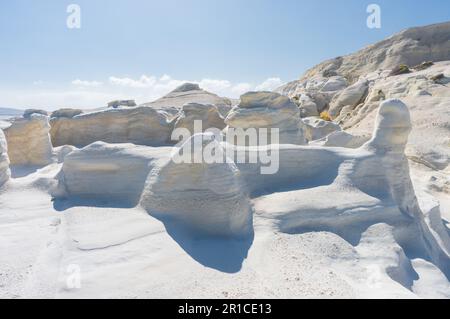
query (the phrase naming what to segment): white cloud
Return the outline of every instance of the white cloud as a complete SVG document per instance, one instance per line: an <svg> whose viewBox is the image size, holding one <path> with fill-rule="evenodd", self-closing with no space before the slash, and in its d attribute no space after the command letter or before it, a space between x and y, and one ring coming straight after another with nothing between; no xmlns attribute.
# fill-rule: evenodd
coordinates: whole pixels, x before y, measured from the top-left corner
<svg viewBox="0 0 450 319"><path fill-rule="evenodd" d="M166 74L160 77L144 75L135 79L129 77L111 76L105 82L95 81L88 81L77 79L71 82L71 86L60 88L56 86L52 87L51 83L46 82L44 88L38 81L31 89L17 90L8 90L0 91L3 106L22 108L42 108L50 110L65 107L74 107L87 109L105 106L109 101L120 99L134 99L138 104L152 101L163 96L185 82L197 83L201 88L224 97L237 98L248 91L261 90L271 90L281 85L282 81L278 78L270 78L258 84L246 82L233 82L228 80L207 78L199 80L193 80L175 79Z"/></svg>
<svg viewBox="0 0 450 319"><path fill-rule="evenodd" d="M167 82L171 80L171 77L169 75L165 74L158 80L162 82Z"/></svg>
<svg viewBox="0 0 450 319"><path fill-rule="evenodd" d="M198 81L199 86L204 89L208 91L217 92L222 92L230 88L232 85L228 80L224 80L206 79L202 79L199 83Z"/></svg>
<svg viewBox="0 0 450 319"><path fill-rule="evenodd" d="M72 84L73 85L81 87L98 87L102 85L103 84L102 82L94 81L89 81L77 79L71 82Z"/></svg>
<svg viewBox="0 0 450 319"><path fill-rule="evenodd" d="M113 76L109 77L109 81L111 84L128 87L135 88L146 88L154 86L156 84L157 80L154 76L150 76L142 75L139 79L135 80L131 78L126 77L124 78L115 77Z"/></svg>
<svg viewBox="0 0 450 319"><path fill-rule="evenodd" d="M272 91L281 86L283 83L280 78L278 78L272 77L274 78L269 78L263 82L255 88L258 91Z"/></svg>
<svg viewBox="0 0 450 319"><path fill-rule="evenodd" d="M251 84L247 83L238 83L231 88L231 93L233 94L229 96L234 97L238 97L243 94L252 90L253 88Z"/></svg>

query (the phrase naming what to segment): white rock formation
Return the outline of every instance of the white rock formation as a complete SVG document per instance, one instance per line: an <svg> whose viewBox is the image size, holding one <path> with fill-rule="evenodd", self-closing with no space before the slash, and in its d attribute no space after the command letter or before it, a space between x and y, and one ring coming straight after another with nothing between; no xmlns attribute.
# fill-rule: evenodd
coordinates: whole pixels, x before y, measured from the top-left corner
<svg viewBox="0 0 450 319"><path fill-rule="evenodd" d="M216 128L220 130L225 128L224 118L220 114L216 106L209 104L188 103L182 106L180 113L176 117L174 125L174 129L181 128L187 128L193 136L194 130L194 121L201 121L203 131L210 128ZM200 132L194 132L196 133L200 133Z"/></svg>
<svg viewBox="0 0 450 319"><path fill-rule="evenodd" d="M10 176L9 161L8 155L7 152L7 145L5 137L3 132L0 128L0 187L5 184L8 180Z"/></svg>
<svg viewBox="0 0 450 319"><path fill-rule="evenodd" d="M303 122L301 121L298 107L288 98L277 93L269 92L249 92L241 96L240 104L232 109L225 120L228 127L225 131L228 132L230 128L237 129L246 129L253 128L258 129L262 128L273 129L271 128L279 129L279 144L294 144L301 145L306 143L303 134Z"/></svg>
<svg viewBox="0 0 450 319"><path fill-rule="evenodd" d="M300 115L302 118L306 117L319 116L318 108L317 105L309 95L305 94L299 94L301 95L297 97L293 100L298 104L300 111Z"/></svg>
<svg viewBox="0 0 450 319"><path fill-rule="evenodd" d="M321 139L332 133L337 131L341 131L341 127L335 123L330 121L326 121L316 117L309 117L303 119L304 124L304 130L305 136L308 141L312 141L316 140Z"/></svg>
<svg viewBox="0 0 450 319"><path fill-rule="evenodd" d="M364 101L368 91L368 87L369 83L364 80L359 81L343 90L343 91L334 96L334 97L330 104L329 113L332 118L334 118L338 116L343 108L347 106L353 108Z"/></svg>
<svg viewBox="0 0 450 319"><path fill-rule="evenodd" d="M211 93L200 88L198 84L189 83L185 83L174 90L165 96L155 101L143 104L145 106L150 106L155 109L167 112L171 118L175 117L183 106L188 103L211 104L216 106L223 117L225 117L233 105L229 99L220 97L215 94Z"/></svg>
<svg viewBox="0 0 450 319"><path fill-rule="evenodd" d="M321 88L322 93L323 92L334 92L339 91L345 89L348 85L347 81L344 77L340 76L333 76L328 79Z"/></svg>
<svg viewBox="0 0 450 319"><path fill-rule="evenodd" d="M156 146L164 145L170 142L170 135L171 129L166 117L163 113L148 107L137 107L135 108L111 109L95 112L82 114L69 118L51 118L51 135L53 146L72 145L78 147L83 147L97 141L101 141L109 143L132 143L141 145Z"/></svg>
<svg viewBox="0 0 450 319"><path fill-rule="evenodd" d="M52 162L52 146L49 133L50 127L48 117L44 115L34 113L25 118L15 118L12 123L12 125L4 130L8 146L8 153L11 165L46 165Z"/></svg>
<svg viewBox="0 0 450 319"><path fill-rule="evenodd" d="M406 152L409 159L432 169L445 170L450 162L450 154L448 146L448 137L450 133L448 127L448 84L450 80L449 66L450 54L449 46L450 22L408 29L350 55L326 61L310 69L298 80L286 84L275 91L295 99L308 94L316 104L319 114L322 106L312 96L321 96L325 108L330 106L330 113L334 120L345 130L354 135L367 135L372 133L374 121L380 101L392 98L401 98L411 109L413 126ZM346 102L342 90L327 95L320 91L327 80L340 76L347 78L349 84L360 83L363 90L363 83L368 82L368 95L365 101L356 101L359 94L349 94L355 98ZM389 77L391 70L396 68L401 64L407 64L413 72Z"/></svg>
<svg viewBox="0 0 450 319"><path fill-rule="evenodd" d="M275 219L279 228L289 233L316 230L332 231L349 240L356 243L366 225L377 223L386 223L395 226L398 241L402 247L412 247L431 260L445 273L449 273L450 261L450 253L445 243L449 242L448 233L436 230L428 224L419 205L410 179L408 163L404 152L411 126L408 109L400 100L388 100L381 104L373 138L359 149L355 149L290 146L280 149L280 170L275 174L270 176L270 186L278 190L283 186L290 191L286 193L274 193L256 200L256 213ZM258 168L242 164L238 166L247 185L252 189L252 193L264 192L273 193L274 189L260 188L269 183L269 178L255 175ZM434 221L441 218L434 216Z"/></svg>
<svg viewBox="0 0 450 319"><path fill-rule="evenodd" d="M150 214L164 218L175 220L181 225L193 229L198 233L219 236L225 236L238 237L248 235L252 230L252 208L247 192L240 178L238 169L232 162L228 163L180 163L173 158L164 166L155 168L150 174L140 203ZM197 134L185 143L212 145L218 152L222 152L223 157L224 151L217 141L213 141L207 137L213 137L213 135ZM191 149L194 156L202 154L195 154L195 148L193 144Z"/></svg>
<svg viewBox="0 0 450 319"><path fill-rule="evenodd" d="M141 195L149 171L161 160L167 158L171 148L161 147L157 148L138 146L131 144L109 144L102 142L97 142L79 150L73 150L65 156L63 166L58 176L59 184L53 195L58 198L64 198L82 200L101 200L112 203L122 203L126 205L136 205Z"/></svg>
<svg viewBox="0 0 450 319"><path fill-rule="evenodd" d="M450 102L448 98L448 86L434 83L431 77L435 74L443 74L450 80L450 62L438 62L438 63L422 71L387 78L382 75L377 77L372 75L369 95L365 102L358 107L346 111L342 110L340 116L334 120L350 133L356 135L367 135L371 134L378 110L379 102L384 99L399 98L409 106L412 120L412 130L406 150L407 155L409 159L436 170L444 170L450 162L450 150L448 146L448 136L450 136L450 129L448 125ZM424 95L418 94L421 90L429 93Z"/></svg>

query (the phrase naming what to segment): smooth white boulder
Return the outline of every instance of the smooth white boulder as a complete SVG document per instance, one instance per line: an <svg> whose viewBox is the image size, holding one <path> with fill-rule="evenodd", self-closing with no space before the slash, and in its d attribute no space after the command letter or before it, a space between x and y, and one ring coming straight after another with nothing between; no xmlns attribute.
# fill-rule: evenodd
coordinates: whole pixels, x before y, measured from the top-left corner
<svg viewBox="0 0 450 319"><path fill-rule="evenodd" d="M0 187L6 183L10 177L9 160L7 152L7 145L5 137L3 132L0 128Z"/></svg>
<svg viewBox="0 0 450 319"><path fill-rule="evenodd" d="M44 115L34 113L27 116L27 118L16 118L12 121L12 125L4 130L8 146L8 154L11 165L46 165L52 162L52 157L53 155L49 132L50 128L48 117Z"/></svg>
<svg viewBox="0 0 450 319"><path fill-rule="evenodd" d="M175 159L177 155L173 155L171 159L164 166L155 168L150 174L141 199L141 204L149 214L165 219L175 220L179 226L194 230L198 234L207 234L215 236L238 237L248 235L252 230L252 207L245 187L240 177L240 173L234 162L224 163L208 163L204 161L197 163L181 163ZM218 142L211 139L214 135L197 134L185 143L210 145L223 155L224 150ZM201 155L195 153L195 148L192 144L192 156Z"/></svg>
<svg viewBox="0 0 450 319"><path fill-rule="evenodd" d="M53 146L72 145L78 147L83 147L95 142L100 141L111 143L132 143L140 145L155 146L167 145L170 141L170 136L171 128L164 114L149 107L138 107L134 108L120 108L116 109L112 108L107 110L82 114L69 118L64 117L51 119L51 135Z"/></svg>
<svg viewBox="0 0 450 319"><path fill-rule="evenodd" d="M232 109L225 120L225 122L228 126L225 131L227 135L230 128L237 129L246 129L253 128L257 130L263 128L279 130L279 144L293 144L302 145L306 143L303 134L303 123L300 118L300 112L296 104L288 98L277 93L269 92L249 92L241 96L240 104ZM261 140L259 145L262 145Z"/></svg>

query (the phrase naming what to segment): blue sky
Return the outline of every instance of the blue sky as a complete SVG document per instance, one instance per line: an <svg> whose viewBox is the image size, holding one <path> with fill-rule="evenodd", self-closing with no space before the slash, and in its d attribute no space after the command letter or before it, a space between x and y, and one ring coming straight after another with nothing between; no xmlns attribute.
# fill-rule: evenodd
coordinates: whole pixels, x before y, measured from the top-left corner
<svg viewBox="0 0 450 319"><path fill-rule="evenodd" d="M114 98L135 98L140 102L157 97L184 80L196 81L217 93L237 96L244 89L268 88L297 78L308 68L326 59L350 53L408 27L441 22L450 20L450 2L439 0L416 1L398 0L379 1L349 0L318 0L312 1L290 0L168 0L161 1L127 0L15 0L0 2L0 58L2 106L54 108L64 106L92 107ZM382 29L368 29L366 8L371 2L381 6ZM81 9L81 29L67 29L67 6L72 3L78 4Z"/></svg>

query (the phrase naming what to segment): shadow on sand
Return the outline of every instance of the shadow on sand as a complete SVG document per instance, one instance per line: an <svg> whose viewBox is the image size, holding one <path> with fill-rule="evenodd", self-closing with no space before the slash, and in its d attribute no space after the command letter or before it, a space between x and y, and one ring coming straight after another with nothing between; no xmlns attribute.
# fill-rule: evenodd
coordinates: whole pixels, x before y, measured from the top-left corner
<svg viewBox="0 0 450 319"><path fill-rule="evenodd" d="M53 208L57 211L62 212L74 207L86 207L109 208L114 208L127 209L135 208L136 204L129 201L117 200L113 201L109 200L95 199L89 199L72 198L68 199L53 199Z"/></svg>
<svg viewBox="0 0 450 319"><path fill-rule="evenodd" d="M12 165L10 166L11 174L11 178L20 178L25 177L32 174L36 172L40 169L44 167L45 166L26 166Z"/></svg>
<svg viewBox="0 0 450 319"><path fill-rule="evenodd" d="M249 234L244 237L235 238L233 237L216 237L209 235L199 235L199 232L187 227L181 222L167 218L157 217L153 216L163 223L169 236L173 238L182 249L196 261L204 266L226 273L235 273L241 270L243 262L247 257L248 251L252 245L254 237L253 226ZM130 209L136 207L132 203L121 201L76 199L54 199L53 206L56 211L63 212L74 207L90 207Z"/></svg>
<svg viewBox="0 0 450 319"><path fill-rule="evenodd" d="M252 245L254 237L253 229L246 237L237 238L225 237L215 237L206 235L200 236L193 230L187 228L173 220L157 218L165 225L167 233L177 242L179 246L195 260L206 267L212 268L225 273L235 273L241 270L243 262L247 257L248 251Z"/></svg>

